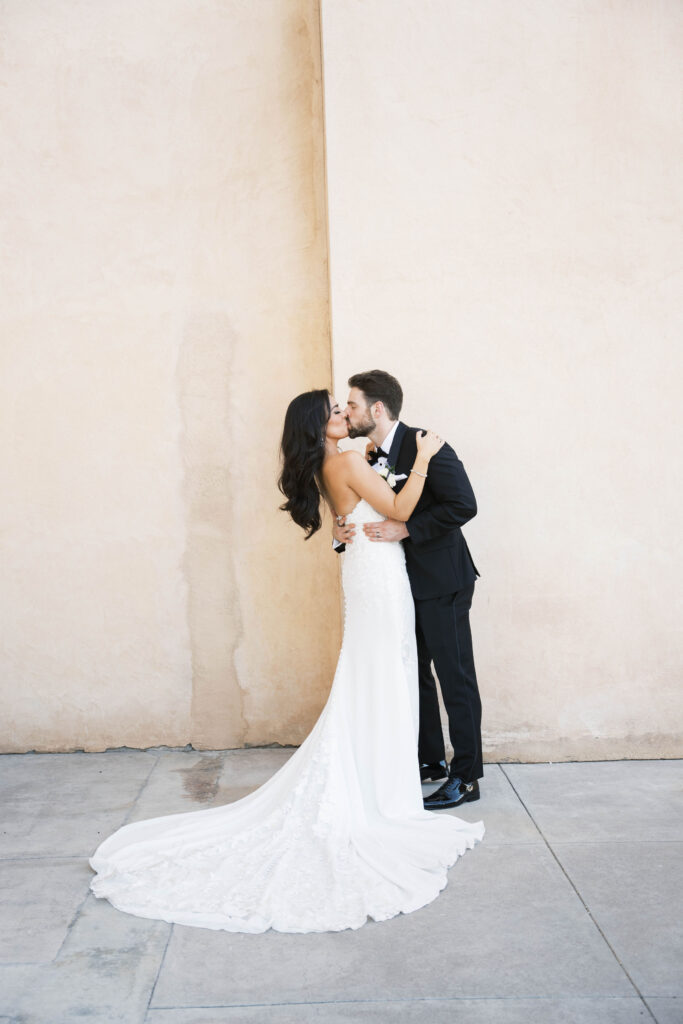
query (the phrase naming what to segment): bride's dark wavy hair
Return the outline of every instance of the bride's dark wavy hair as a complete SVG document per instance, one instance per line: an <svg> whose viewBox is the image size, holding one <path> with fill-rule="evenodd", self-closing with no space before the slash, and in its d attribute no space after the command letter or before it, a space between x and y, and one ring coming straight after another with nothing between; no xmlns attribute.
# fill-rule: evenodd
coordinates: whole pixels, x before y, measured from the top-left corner
<svg viewBox="0 0 683 1024"><path fill-rule="evenodd" d="M321 494L319 478L325 451L326 426L331 412L330 399L327 390L321 389L303 393L291 401L286 413L281 444L282 469L278 482L278 487L287 500L279 508L289 513L294 522L305 530L307 541L321 526L320 503Z"/></svg>

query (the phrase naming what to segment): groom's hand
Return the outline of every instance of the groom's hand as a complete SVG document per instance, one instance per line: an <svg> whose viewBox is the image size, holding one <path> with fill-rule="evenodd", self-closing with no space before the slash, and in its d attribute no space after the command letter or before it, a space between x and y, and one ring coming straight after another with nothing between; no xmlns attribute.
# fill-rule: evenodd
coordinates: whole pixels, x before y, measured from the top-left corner
<svg viewBox="0 0 683 1024"><path fill-rule="evenodd" d="M355 524L346 522L346 517L338 517L342 520L341 524L335 516L333 526L333 537L338 542L350 545L353 541L355 532Z"/></svg>
<svg viewBox="0 0 683 1024"><path fill-rule="evenodd" d="M365 523L363 528L366 535L372 542L391 541L397 541L410 537L405 523L390 519L377 523Z"/></svg>

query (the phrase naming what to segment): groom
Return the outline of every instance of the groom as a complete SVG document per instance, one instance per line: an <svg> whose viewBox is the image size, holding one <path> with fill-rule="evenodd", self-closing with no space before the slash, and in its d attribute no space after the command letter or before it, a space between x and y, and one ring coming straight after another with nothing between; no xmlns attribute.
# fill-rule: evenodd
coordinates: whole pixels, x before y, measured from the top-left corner
<svg viewBox="0 0 683 1024"><path fill-rule="evenodd" d="M478 779L483 775L481 740L481 706L474 664L469 616L477 571L460 528L477 513L475 498L464 467L448 443L430 460L426 486L407 524L393 520L363 525L370 542L403 541L407 569L415 605L419 676L420 722L418 752L422 781L438 780L447 775L445 783L423 801L428 810L447 808L479 799ZM381 369L353 375L348 382L351 387L345 412L351 437L368 437L376 447L367 454L375 470L408 476L416 455L416 430L398 420L404 394L398 380ZM436 686L431 666L432 661L437 673L446 710L454 756L447 770ZM340 519L334 529L335 546L339 552L353 540L354 526ZM395 483L397 493L405 483L405 478Z"/></svg>

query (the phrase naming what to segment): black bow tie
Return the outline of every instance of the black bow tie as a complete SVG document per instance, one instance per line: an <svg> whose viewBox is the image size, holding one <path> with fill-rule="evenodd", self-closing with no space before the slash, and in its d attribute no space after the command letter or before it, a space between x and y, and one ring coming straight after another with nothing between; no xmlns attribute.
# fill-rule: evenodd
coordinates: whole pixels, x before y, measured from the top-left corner
<svg viewBox="0 0 683 1024"><path fill-rule="evenodd" d="M370 451L367 457L370 466L374 466L380 458L388 458L388 453L384 451L380 446L375 450Z"/></svg>

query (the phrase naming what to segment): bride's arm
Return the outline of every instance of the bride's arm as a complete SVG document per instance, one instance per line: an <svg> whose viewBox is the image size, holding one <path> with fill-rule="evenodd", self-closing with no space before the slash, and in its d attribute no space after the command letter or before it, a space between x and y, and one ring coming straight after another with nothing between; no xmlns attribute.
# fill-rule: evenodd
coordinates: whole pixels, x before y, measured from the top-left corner
<svg viewBox="0 0 683 1024"><path fill-rule="evenodd" d="M365 499L376 511L385 516L403 522L407 521L414 510L424 487L430 458L442 447L444 442L429 430L425 435L418 435L418 451L408 479L400 492L396 494L382 477L356 452L347 452L344 456L346 482L360 497Z"/></svg>

